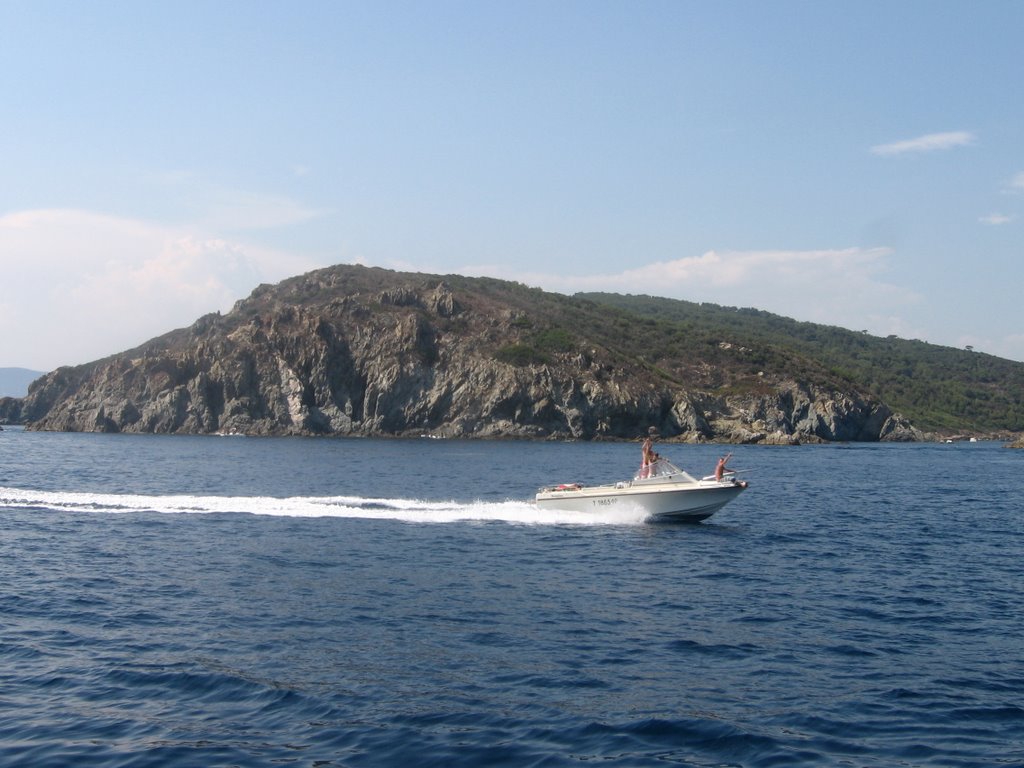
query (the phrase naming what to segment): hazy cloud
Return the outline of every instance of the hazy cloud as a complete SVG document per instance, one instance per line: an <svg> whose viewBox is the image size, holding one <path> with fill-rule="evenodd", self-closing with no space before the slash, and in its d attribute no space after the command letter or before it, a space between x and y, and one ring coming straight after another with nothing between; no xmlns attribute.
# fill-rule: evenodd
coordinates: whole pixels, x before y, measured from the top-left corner
<svg viewBox="0 0 1024 768"><path fill-rule="evenodd" d="M974 135L966 130L950 132L929 134L911 139L885 144L876 145L870 148L870 153L881 156L891 156L915 152L926 152L951 149L955 147L973 144L975 139Z"/></svg>
<svg viewBox="0 0 1024 768"><path fill-rule="evenodd" d="M1013 176L1008 185L1008 190L1015 192L1024 192L1024 172L1019 172Z"/></svg>
<svg viewBox="0 0 1024 768"><path fill-rule="evenodd" d="M500 276L563 293L587 291L645 294L738 307L753 307L789 317L871 331L883 335L914 332L901 318L902 311L922 300L918 294L880 279L893 250L886 248L851 248L843 249L800 250L710 251L700 255L642 265L611 274L581 275L518 272L498 266L465 266L463 274Z"/></svg>
<svg viewBox="0 0 1024 768"><path fill-rule="evenodd" d="M250 230L276 228L306 222L318 216L319 212L305 207L288 198L247 193L231 190L209 190L206 205L207 212L203 221L209 228L219 230Z"/></svg>
<svg viewBox="0 0 1024 768"><path fill-rule="evenodd" d="M985 224L995 226L1008 223L1012 221L1014 217L999 213L992 213L984 216L979 217L979 221Z"/></svg>
<svg viewBox="0 0 1024 768"><path fill-rule="evenodd" d="M306 222L320 216L322 212L304 205L287 197L243 190L209 181L201 174L187 170L164 171L151 177L152 181L179 201L182 206L193 212L191 217L205 229L213 231L231 231L260 230L289 226ZM305 168L296 166L291 169L295 176L308 172Z"/></svg>
<svg viewBox="0 0 1024 768"><path fill-rule="evenodd" d="M319 266L299 257L207 235L197 230L174 229L146 222L77 210L56 209L17 212L0 217L0 253L4 255L5 289L0 308L5 359L25 367L45 369L93 360L131 347L174 328L187 325L205 313L226 310L260 283L278 280Z"/></svg>

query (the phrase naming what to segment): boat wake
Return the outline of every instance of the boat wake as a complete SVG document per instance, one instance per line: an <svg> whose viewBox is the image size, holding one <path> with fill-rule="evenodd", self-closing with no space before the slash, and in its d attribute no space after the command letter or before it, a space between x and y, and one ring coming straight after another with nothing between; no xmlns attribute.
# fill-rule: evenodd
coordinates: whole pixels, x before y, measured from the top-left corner
<svg viewBox="0 0 1024 768"><path fill-rule="evenodd" d="M539 509L532 501L519 500L463 502L354 497L350 496L312 497L223 496L110 494L77 492L28 490L0 486L0 508L86 513L239 514L317 518L329 517L392 520L416 523L493 522L533 525L632 525L644 523L644 510L625 508L584 512Z"/></svg>

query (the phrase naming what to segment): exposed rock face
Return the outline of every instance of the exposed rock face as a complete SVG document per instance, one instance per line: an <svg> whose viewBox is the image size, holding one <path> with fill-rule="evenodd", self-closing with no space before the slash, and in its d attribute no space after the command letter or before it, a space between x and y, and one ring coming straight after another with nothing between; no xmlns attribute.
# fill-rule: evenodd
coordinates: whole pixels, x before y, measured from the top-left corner
<svg viewBox="0 0 1024 768"><path fill-rule="evenodd" d="M1024 434L1016 440L1008 444L1007 447L1019 449L1024 449Z"/></svg>
<svg viewBox="0 0 1024 768"><path fill-rule="evenodd" d="M10 397L2 397L0 400L0 425L14 423L20 423L23 399Z"/></svg>
<svg viewBox="0 0 1024 768"><path fill-rule="evenodd" d="M728 435L730 442L787 444L797 440L804 442L914 441L922 436L910 423L883 404L841 392L820 390L816 387L789 381L781 383L773 393L753 398L736 398L719 403L717 408L709 408L719 415L711 421L716 434Z"/></svg>
<svg viewBox="0 0 1024 768"><path fill-rule="evenodd" d="M59 369L36 382L21 405L21 415L33 429L112 432L370 435L429 434L448 437L633 438L655 425L666 439L781 443L840 440L914 440L914 429L885 406L854 393L829 390L776 377L758 382L759 395L721 395L704 385L665 381L622 349L588 337L587 327L574 328L573 343L529 359L515 357L531 331L530 310L540 293L495 281L443 278L339 266L259 289L225 316L212 315L131 351L81 367ZM544 301L571 305L571 300L544 295Z"/></svg>

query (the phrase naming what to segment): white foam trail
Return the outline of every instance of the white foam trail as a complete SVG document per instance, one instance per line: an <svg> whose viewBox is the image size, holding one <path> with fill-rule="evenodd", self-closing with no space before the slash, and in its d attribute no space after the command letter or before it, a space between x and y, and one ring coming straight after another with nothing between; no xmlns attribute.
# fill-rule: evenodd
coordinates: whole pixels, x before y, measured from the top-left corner
<svg viewBox="0 0 1024 768"><path fill-rule="evenodd" d="M444 523L474 521L494 521L532 525L635 525L643 522L643 514L633 510L600 511L592 513L538 509L531 501L475 502L435 502L412 499L369 498L345 496L323 497L275 497L107 494L57 491L40 491L0 487L0 508L39 508L56 511L83 513L124 513L154 512L166 514L200 514L233 513L291 517L322 517L384 519L423 523Z"/></svg>

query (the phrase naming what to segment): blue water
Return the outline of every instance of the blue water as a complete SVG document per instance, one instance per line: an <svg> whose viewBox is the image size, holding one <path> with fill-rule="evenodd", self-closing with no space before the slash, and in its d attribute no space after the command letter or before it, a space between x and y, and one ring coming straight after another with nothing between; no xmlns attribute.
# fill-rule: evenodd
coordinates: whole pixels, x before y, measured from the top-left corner
<svg viewBox="0 0 1024 768"><path fill-rule="evenodd" d="M638 445L490 442L154 437L30 433L8 428L0 438L0 766L1024 766L1023 453L992 444L736 447L732 466L742 469L752 488L702 525L650 525L628 512L597 518L537 511L527 500L542 483L607 481L630 475L639 455ZM697 475L712 471L720 447L662 445L662 453Z"/></svg>

